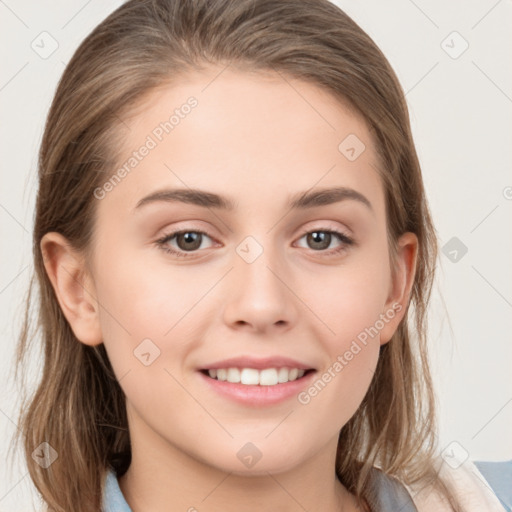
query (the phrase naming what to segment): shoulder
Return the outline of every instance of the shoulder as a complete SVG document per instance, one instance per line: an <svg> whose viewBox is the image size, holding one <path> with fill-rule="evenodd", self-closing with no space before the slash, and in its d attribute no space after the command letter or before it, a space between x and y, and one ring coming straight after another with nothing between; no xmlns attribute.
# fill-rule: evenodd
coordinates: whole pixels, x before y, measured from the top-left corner
<svg viewBox="0 0 512 512"><path fill-rule="evenodd" d="M497 496L495 491L473 462L467 459L464 463L449 465L439 457L439 477L452 492L464 512L508 512L510 509L504 507ZM411 495L418 512L454 512L445 496L431 485L422 487L417 485L415 486L405 486Z"/></svg>
<svg viewBox="0 0 512 512"><path fill-rule="evenodd" d="M507 461L475 461L474 463L479 472L481 473L487 482L492 488L494 492L507 512L512 512L512 459Z"/></svg>

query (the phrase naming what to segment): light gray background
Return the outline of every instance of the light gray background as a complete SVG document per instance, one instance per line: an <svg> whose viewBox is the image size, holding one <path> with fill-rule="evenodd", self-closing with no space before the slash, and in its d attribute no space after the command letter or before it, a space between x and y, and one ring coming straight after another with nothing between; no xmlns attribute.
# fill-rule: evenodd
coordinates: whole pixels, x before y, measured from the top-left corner
<svg viewBox="0 0 512 512"><path fill-rule="evenodd" d="M337 3L367 31L390 60L407 94L414 134L441 246L455 237L467 247L467 252L441 254L438 279L431 310L431 336L432 360L440 411L440 446L454 448L463 457L466 451L473 460L502 460L512 458L512 381L510 374L512 359L512 242L510 237L512 220L511 128L512 98L511 34L512 0L451 1L401 0L341 0ZM31 269L31 235L35 195L37 154L46 114L58 80L79 42L121 2L93 0L54 1L0 0L1 66L0 88L2 185L0 191L1 268L0 279L0 349L0 460L4 460L15 425L18 392L9 377L21 315L21 303ZM0 465L0 511L13 512L30 509L33 493L26 468L21 464L12 468ZM37 54L52 50L52 37L59 47L49 56ZM39 368L38 359L33 360L35 378ZM459 57L465 41L470 45Z"/></svg>

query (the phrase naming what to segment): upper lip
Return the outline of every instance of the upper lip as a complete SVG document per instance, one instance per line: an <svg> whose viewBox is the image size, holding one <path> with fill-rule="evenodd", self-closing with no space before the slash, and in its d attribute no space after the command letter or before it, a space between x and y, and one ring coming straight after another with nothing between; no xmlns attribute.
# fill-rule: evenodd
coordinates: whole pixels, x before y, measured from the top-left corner
<svg viewBox="0 0 512 512"><path fill-rule="evenodd" d="M214 362L205 366L204 370L236 367L241 368L250 368L257 369L274 368L287 367L307 370L310 369L315 369L309 365L287 357L277 356L262 358L257 358L246 356L235 357Z"/></svg>

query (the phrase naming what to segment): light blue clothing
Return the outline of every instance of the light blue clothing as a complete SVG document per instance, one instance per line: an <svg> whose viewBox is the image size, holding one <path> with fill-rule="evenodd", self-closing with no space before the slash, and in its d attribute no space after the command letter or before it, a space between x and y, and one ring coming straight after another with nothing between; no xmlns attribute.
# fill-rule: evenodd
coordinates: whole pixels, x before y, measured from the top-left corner
<svg viewBox="0 0 512 512"><path fill-rule="evenodd" d="M123 495L120 489L116 475L112 470L109 470L106 477L105 488L103 498L102 512L132 512Z"/></svg>
<svg viewBox="0 0 512 512"><path fill-rule="evenodd" d="M508 461L493 462L481 461L475 461L474 463L477 468L484 477L496 495L507 512L512 512L512 459Z"/></svg>
<svg viewBox="0 0 512 512"><path fill-rule="evenodd" d="M364 497L371 508L372 512L388 512L400 510L400 512L418 512L409 493L403 485L396 479L387 475L375 467L370 475L370 490ZM478 469L486 479L507 512L512 512L512 460L505 462L474 462ZM102 512L132 512L121 491L114 471L108 471L104 491Z"/></svg>

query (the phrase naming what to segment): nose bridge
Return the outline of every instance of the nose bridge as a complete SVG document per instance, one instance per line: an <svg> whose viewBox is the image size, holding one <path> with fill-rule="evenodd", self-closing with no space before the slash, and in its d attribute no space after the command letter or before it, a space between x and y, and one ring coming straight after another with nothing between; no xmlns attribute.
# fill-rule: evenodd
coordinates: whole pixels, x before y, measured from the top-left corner
<svg viewBox="0 0 512 512"><path fill-rule="evenodd" d="M287 280L287 272L283 270L286 266L283 262L284 254L279 248L273 246L272 236L255 236L251 235L243 239L236 248L235 263L233 271L231 284L225 310L225 321L231 324L239 323L250 324L255 328L266 329L273 325L293 322L296 316L295 305L293 301L293 295L285 284Z"/></svg>
<svg viewBox="0 0 512 512"><path fill-rule="evenodd" d="M281 261L283 255L279 248L274 246L271 235L264 238L260 235L257 239L255 236L249 235L237 246L236 250L238 257L235 265L237 274L244 292L250 292L257 296L262 294L269 300L284 294L284 285L276 276L284 266ZM283 295L282 299L285 300Z"/></svg>

